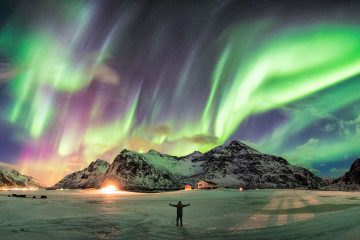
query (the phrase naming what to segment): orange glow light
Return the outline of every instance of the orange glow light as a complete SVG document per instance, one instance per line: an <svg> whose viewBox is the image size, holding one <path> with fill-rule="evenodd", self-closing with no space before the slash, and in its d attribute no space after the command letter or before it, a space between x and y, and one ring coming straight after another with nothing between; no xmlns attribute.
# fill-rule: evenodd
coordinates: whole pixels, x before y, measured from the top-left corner
<svg viewBox="0 0 360 240"><path fill-rule="evenodd" d="M192 190L192 189L191 185L186 185L185 188L186 191L191 190Z"/></svg>
<svg viewBox="0 0 360 240"><path fill-rule="evenodd" d="M103 188L101 188L101 192L105 194L113 194L117 192L119 190L113 185L109 185Z"/></svg>

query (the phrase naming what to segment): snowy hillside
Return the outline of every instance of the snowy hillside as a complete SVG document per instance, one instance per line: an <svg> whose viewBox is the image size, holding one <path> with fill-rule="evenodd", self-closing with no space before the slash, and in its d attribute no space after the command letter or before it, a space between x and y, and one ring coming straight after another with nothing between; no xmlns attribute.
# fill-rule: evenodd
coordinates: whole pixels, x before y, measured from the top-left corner
<svg viewBox="0 0 360 240"><path fill-rule="evenodd" d="M40 183L37 179L34 178L29 176L23 175L16 170L5 166L0 166L0 187L11 188L22 188L27 187L44 188L44 185Z"/></svg>
<svg viewBox="0 0 360 240"><path fill-rule="evenodd" d="M251 188L318 188L323 184L323 180L316 176L306 169L290 165L285 159L267 154L263 154L239 141L232 141L232 142L215 148L205 153L196 152L182 157L178 157L160 153L154 150L144 153L139 153L124 149L108 168L105 174L98 174L91 177L87 175L88 169L67 176L53 187L56 188L77 188L98 187L102 182L109 181L115 181L124 189L138 191L166 190L181 189L186 183L195 186L197 181L202 180L210 180L222 187L227 187L236 188L240 187Z"/></svg>
<svg viewBox="0 0 360 240"><path fill-rule="evenodd" d="M215 182L219 185L225 187L237 187L241 186L247 188L319 188L322 184L322 180L314 175L309 171L303 168L290 165L285 159L271 155L261 154L252 154L226 157L215 154L213 155L205 155L197 161L203 161L201 173L195 176L191 176L188 180L192 184L201 179L206 179Z"/></svg>
<svg viewBox="0 0 360 240"><path fill-rule="evenodd" d="M107 179L114 179L120 182L124 188L134 190L159 189L177 189L181 187L180 181L181 179L197 173L200 168L200 163L192 161L199 156L199 152L195 152L192 154L182 157L177 157L160 153L154 150L151 150L147 153L139 153L130 151L125 149L117 156L104 177Z"/></svg>
<svg viewBox="0 0 360 240"><path fill-rule="evenodd" d="M339 178L338 181L341 181L345 183L346 184L355 184L359 185L360 183L360 159L356 159L351 166L350 170L349 171L345 173L345 175Z"/></svg>
<svg viewBox="0 0 360 240"><path fill-rule="evenodd" d="M236 140L223 145L218 146L207 152L205 153L208 155L213 155L225 157L229 157L236 156L254 154L261 154L260 152L241 142L242 141L236 141Z"/></svg>
<svg viewBox="0 0 360 240"><path fill-rule="evenodd" d="M155 189L182 188L186 183L195 186L197 181L205 179L212 181L223 187L228 187L237 188L241 186L247 188L319 188L322 184L322 180L306 169L290 165L285 159L271 155L263 154L239 141L233 141L229 143L215 148L203 154L196 152L187 156L181 157L175 157L158 153L154 151L150 151L145 154L136 153L125 150L116 158L106 174L106 176L117 177L122 183L122 185L134 189L138 188Z"/></svg>
<svg viewBox="0 0 360 240"><path fill-rule="evenodd" d="M108 169L110 164L106 161L98 159L90 164L89 166L81 171L76 172L68 175L66 176L59 182L52 187L52 189L58 189L62 188L66 189L89 188L98 188L100 183L103 178L104 175Z"/></svg>
<svg viewBox="0 0 360 240"><path fill-rule="evenodd" d="M348 172L346 172L343 176L336 179L331 183L327 186L326 186L322 189L329 190L360 190L360 159L356 159L352 164Z"/></svg>

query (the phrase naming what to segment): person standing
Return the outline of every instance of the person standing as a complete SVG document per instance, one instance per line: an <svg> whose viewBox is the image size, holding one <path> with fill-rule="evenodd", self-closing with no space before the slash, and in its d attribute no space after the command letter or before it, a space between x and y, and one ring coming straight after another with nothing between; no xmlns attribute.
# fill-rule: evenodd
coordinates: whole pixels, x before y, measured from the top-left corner
<svg viewBox="0 0 360 240"><path fill-rule="evenodd" d="M176 226L179 226L179 220L180 222L180 226L181 228L183 224L182 220L183 214L183 208L191 205L189 204L187 204L183 205L180 200L177 205L171 204L169 203L170 206L178 208L177 209Z"/></svg>

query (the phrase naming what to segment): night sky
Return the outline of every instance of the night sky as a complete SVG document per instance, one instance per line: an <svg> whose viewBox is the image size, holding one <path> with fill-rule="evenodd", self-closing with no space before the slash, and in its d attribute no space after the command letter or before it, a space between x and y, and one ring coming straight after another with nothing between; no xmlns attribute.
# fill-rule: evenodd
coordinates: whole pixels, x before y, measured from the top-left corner
<svg viewBox="0 0 360 240"><path fill-rule="evenodd" d="M123 148L144 152L152 149L180 156L197 150L203 151L237 138L263 152L283 156L293 164L308 168L320 176L340 176L360 154L360 1L354 1L252 1L169 1L10 1L1 1L0 17L0 161L16 166L22 172L36 177L48 184L53 184L66 174L83 168L98 158L111 162Z"/></svg>

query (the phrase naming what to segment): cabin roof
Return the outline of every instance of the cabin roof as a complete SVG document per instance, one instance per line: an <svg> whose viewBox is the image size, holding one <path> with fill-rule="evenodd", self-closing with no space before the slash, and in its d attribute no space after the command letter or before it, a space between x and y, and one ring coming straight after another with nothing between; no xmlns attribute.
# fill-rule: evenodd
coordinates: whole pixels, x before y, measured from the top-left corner
<svg viewBox="0 0 360 240"><path fill-rule="evenodd" d="M204 181L203 182L209 183L207 184L217 185L217 184L211 181L202 180L197 183Z"/></svg>

